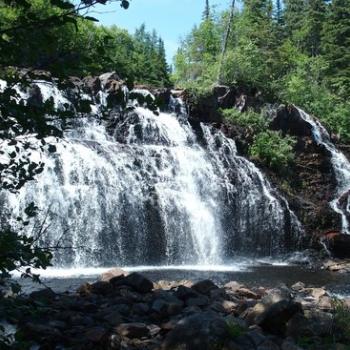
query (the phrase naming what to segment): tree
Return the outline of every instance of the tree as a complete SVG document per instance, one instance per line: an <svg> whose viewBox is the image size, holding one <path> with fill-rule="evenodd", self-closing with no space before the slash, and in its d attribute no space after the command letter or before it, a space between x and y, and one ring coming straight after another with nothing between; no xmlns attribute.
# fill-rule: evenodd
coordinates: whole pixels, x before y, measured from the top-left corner
<svg viewBox="0 0 350 350"><path fill-rule="evenodd" d="M329 6L329 12L324 25L322 34L322 52L329 64L328 79L331 88L345 98L349 97L350 89L350 11L349 0L333 0Z"/></svg>
<svg viewBox="0 0 350 350"><path fill-rule="evenodd" d="M203 20L209 20L210 18L210 9L209 0L206 0L205 3L205 8L203 14Z"/></svg>

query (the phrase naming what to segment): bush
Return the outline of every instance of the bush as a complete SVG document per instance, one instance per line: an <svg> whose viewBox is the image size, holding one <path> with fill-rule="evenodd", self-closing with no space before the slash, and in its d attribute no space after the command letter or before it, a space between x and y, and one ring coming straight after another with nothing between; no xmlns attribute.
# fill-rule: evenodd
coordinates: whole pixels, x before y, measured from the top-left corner
<svg viewBox="0 0 350 350"><path fill-rule="evenodd" d="M254 133L260 132L268 128L268 121L267 117L264 112L258 113L255 112L251 109L245 112L241 112L234 108L232 109L228 109L222 110L222 113L224 120L230 123L236 124L246 128L250 128Z"/></svg>
<svg viewBox="0 0 350 350"><path fill-rule="evenodd" d="M283 138L280 132L273 131L267 130L269 131L263 131L259 133L255 136L254 141L250 148L249 152L252 157L259 160L269 167L279 171L283 171L293 162L294 158L294 154L293 149L295 145L296 141L293 137L287 136Z"/></svg>

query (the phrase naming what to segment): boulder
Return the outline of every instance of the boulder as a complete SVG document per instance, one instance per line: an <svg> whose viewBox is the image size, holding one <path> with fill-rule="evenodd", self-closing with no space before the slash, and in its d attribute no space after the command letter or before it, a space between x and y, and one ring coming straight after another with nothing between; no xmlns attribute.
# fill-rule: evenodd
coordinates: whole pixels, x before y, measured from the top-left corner
<svg viewBox="0 0 350 350"><path fill-rule="evenodd" d="M100 279L100 281L105 282L109 282L112 278L124 276L127 276L128 274L127 272L120 268L113 268L101 274Z"/></svg>
<svg viewBox="0 0 350 350"><path fill-rule="evenodd" d="M328 249L335 258L339 258L343 259L346 258L350 258L350 235L338 233L335 233L331 235L329 234L327 235L322 238L323 243L327 246Z"/></svg>
<svg viewBox="0 0 350 350"><path fill-rule="evenodd" d="M210 280L203 280L196 283L192 286L192 289L201 294L208 295L210 295L210 291L214 289L218 289L219 287L216 285Z"/></svg>
<svg viewBox="0 0 350 350"><path fill-rule="evenodd" d="M312 128L311 124L302 119L298 110L295 106L291 105L287 106L281 105L278 109L275 117L272 121L270 127L274 130L280 130L283 134L287 134L295 136L312 136Z"/></svg>
<svg viewBox="0 0 350 350"><path fill-rule="evenodd" d="M141 274L136 272L132 273L127 276L120 278L118 277L110 280L111 285L116 286L129 286L133 288L136 291L140 293L145 293L150 292L153 288L153 283Z"/></svg>
<svg viewBox="0 0 350 350"><path fill-rule="evenodd" d="M100 75L98 78L101 83L102 87L105 88L108 82L112 80L115 81L119 81L121 80L118 74L114 71L112 72L108 72Z"/></svg>
<svg viewBox="0 0 350 350"><path fill-rule="evenodd" d="M180 320L175 327L175 328L168 333L161 347L162 350L188 349L193 350L212 350L218 344L223 344L228 337L227 324L224 319L210 312L204 312L189 316Z"/></svg>
<svg viewBox="0 0 350 350"><path fill-rule="evenodd" d="M132 339L135 338L140 338L147 337L150 333L150 331L146 324L142 323L124 323L119 325L116 329L117 333L122 336L125 337Z"/></svg>
<svg viewBox="0 0 350 350"><path fill-rule="evenodd" d="M102 87L101 84L99 77L95 77L89 76L83 79L83 85L82 87L84 92L89 93L95 95L100 91Z"/></svg>
<svg viewBox="0 0 350 350"><path fill-rule="evenodd" d="M291 300L282 300L278 302L269 306L259 315L255 319L256 324L260 326L263 330L269 333L277 335L285 335L286 326L287 322L296 314L301 312L302 310L301 304L295 302Z"/></svg>

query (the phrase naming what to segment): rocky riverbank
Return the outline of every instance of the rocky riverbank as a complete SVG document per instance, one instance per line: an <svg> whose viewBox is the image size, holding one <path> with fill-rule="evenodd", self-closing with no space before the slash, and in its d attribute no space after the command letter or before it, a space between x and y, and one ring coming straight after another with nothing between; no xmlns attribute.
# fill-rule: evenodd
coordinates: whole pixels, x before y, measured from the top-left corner
<svg viewBox="0 0 350 350"><path fill-rule="evenodd" d="M237 282L232 281L222 286L217 285L208 279L194 283L190 281L159 281L154 283L139 273L128 274L120 269L115 269L103 275L96 283L82 285L76 293L57 294L47 289L16 298L4 298L1 303L2 319L17 328L16 339L18 343L27 344L25 348L50 349L148 349L156 350L185 349L201 350L210 349L244 350L253 349L259 350L338 349L347 349L350 333L350 299L336 300L322 288L310 288L302 283L270 289L262 287L249 288Z"/></svg>

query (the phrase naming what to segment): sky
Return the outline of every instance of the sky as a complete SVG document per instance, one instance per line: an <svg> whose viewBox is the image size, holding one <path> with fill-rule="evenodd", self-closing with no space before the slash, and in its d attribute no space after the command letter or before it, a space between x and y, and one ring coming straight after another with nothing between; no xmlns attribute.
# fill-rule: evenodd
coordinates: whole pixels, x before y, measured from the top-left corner
<svg viewBox="0 0 350 350"><path fill-rule="evenodd" d="M199 23L205 6L205 0L132 0L128 10L123 10L118 3L111 3L104 6L100 5L90 14L99 19L101 24L106 25L111 25L115 24L119 27L127 29L129 32L134 33L135 29L145 22L147 30L152 31L154 28L164 41L167 54L168 63L171 63L172 59L176 52L181 37L183 37L192 29L194 25ZM231 0L210 0L210 4L219 10L228 8Z"/></svg>

